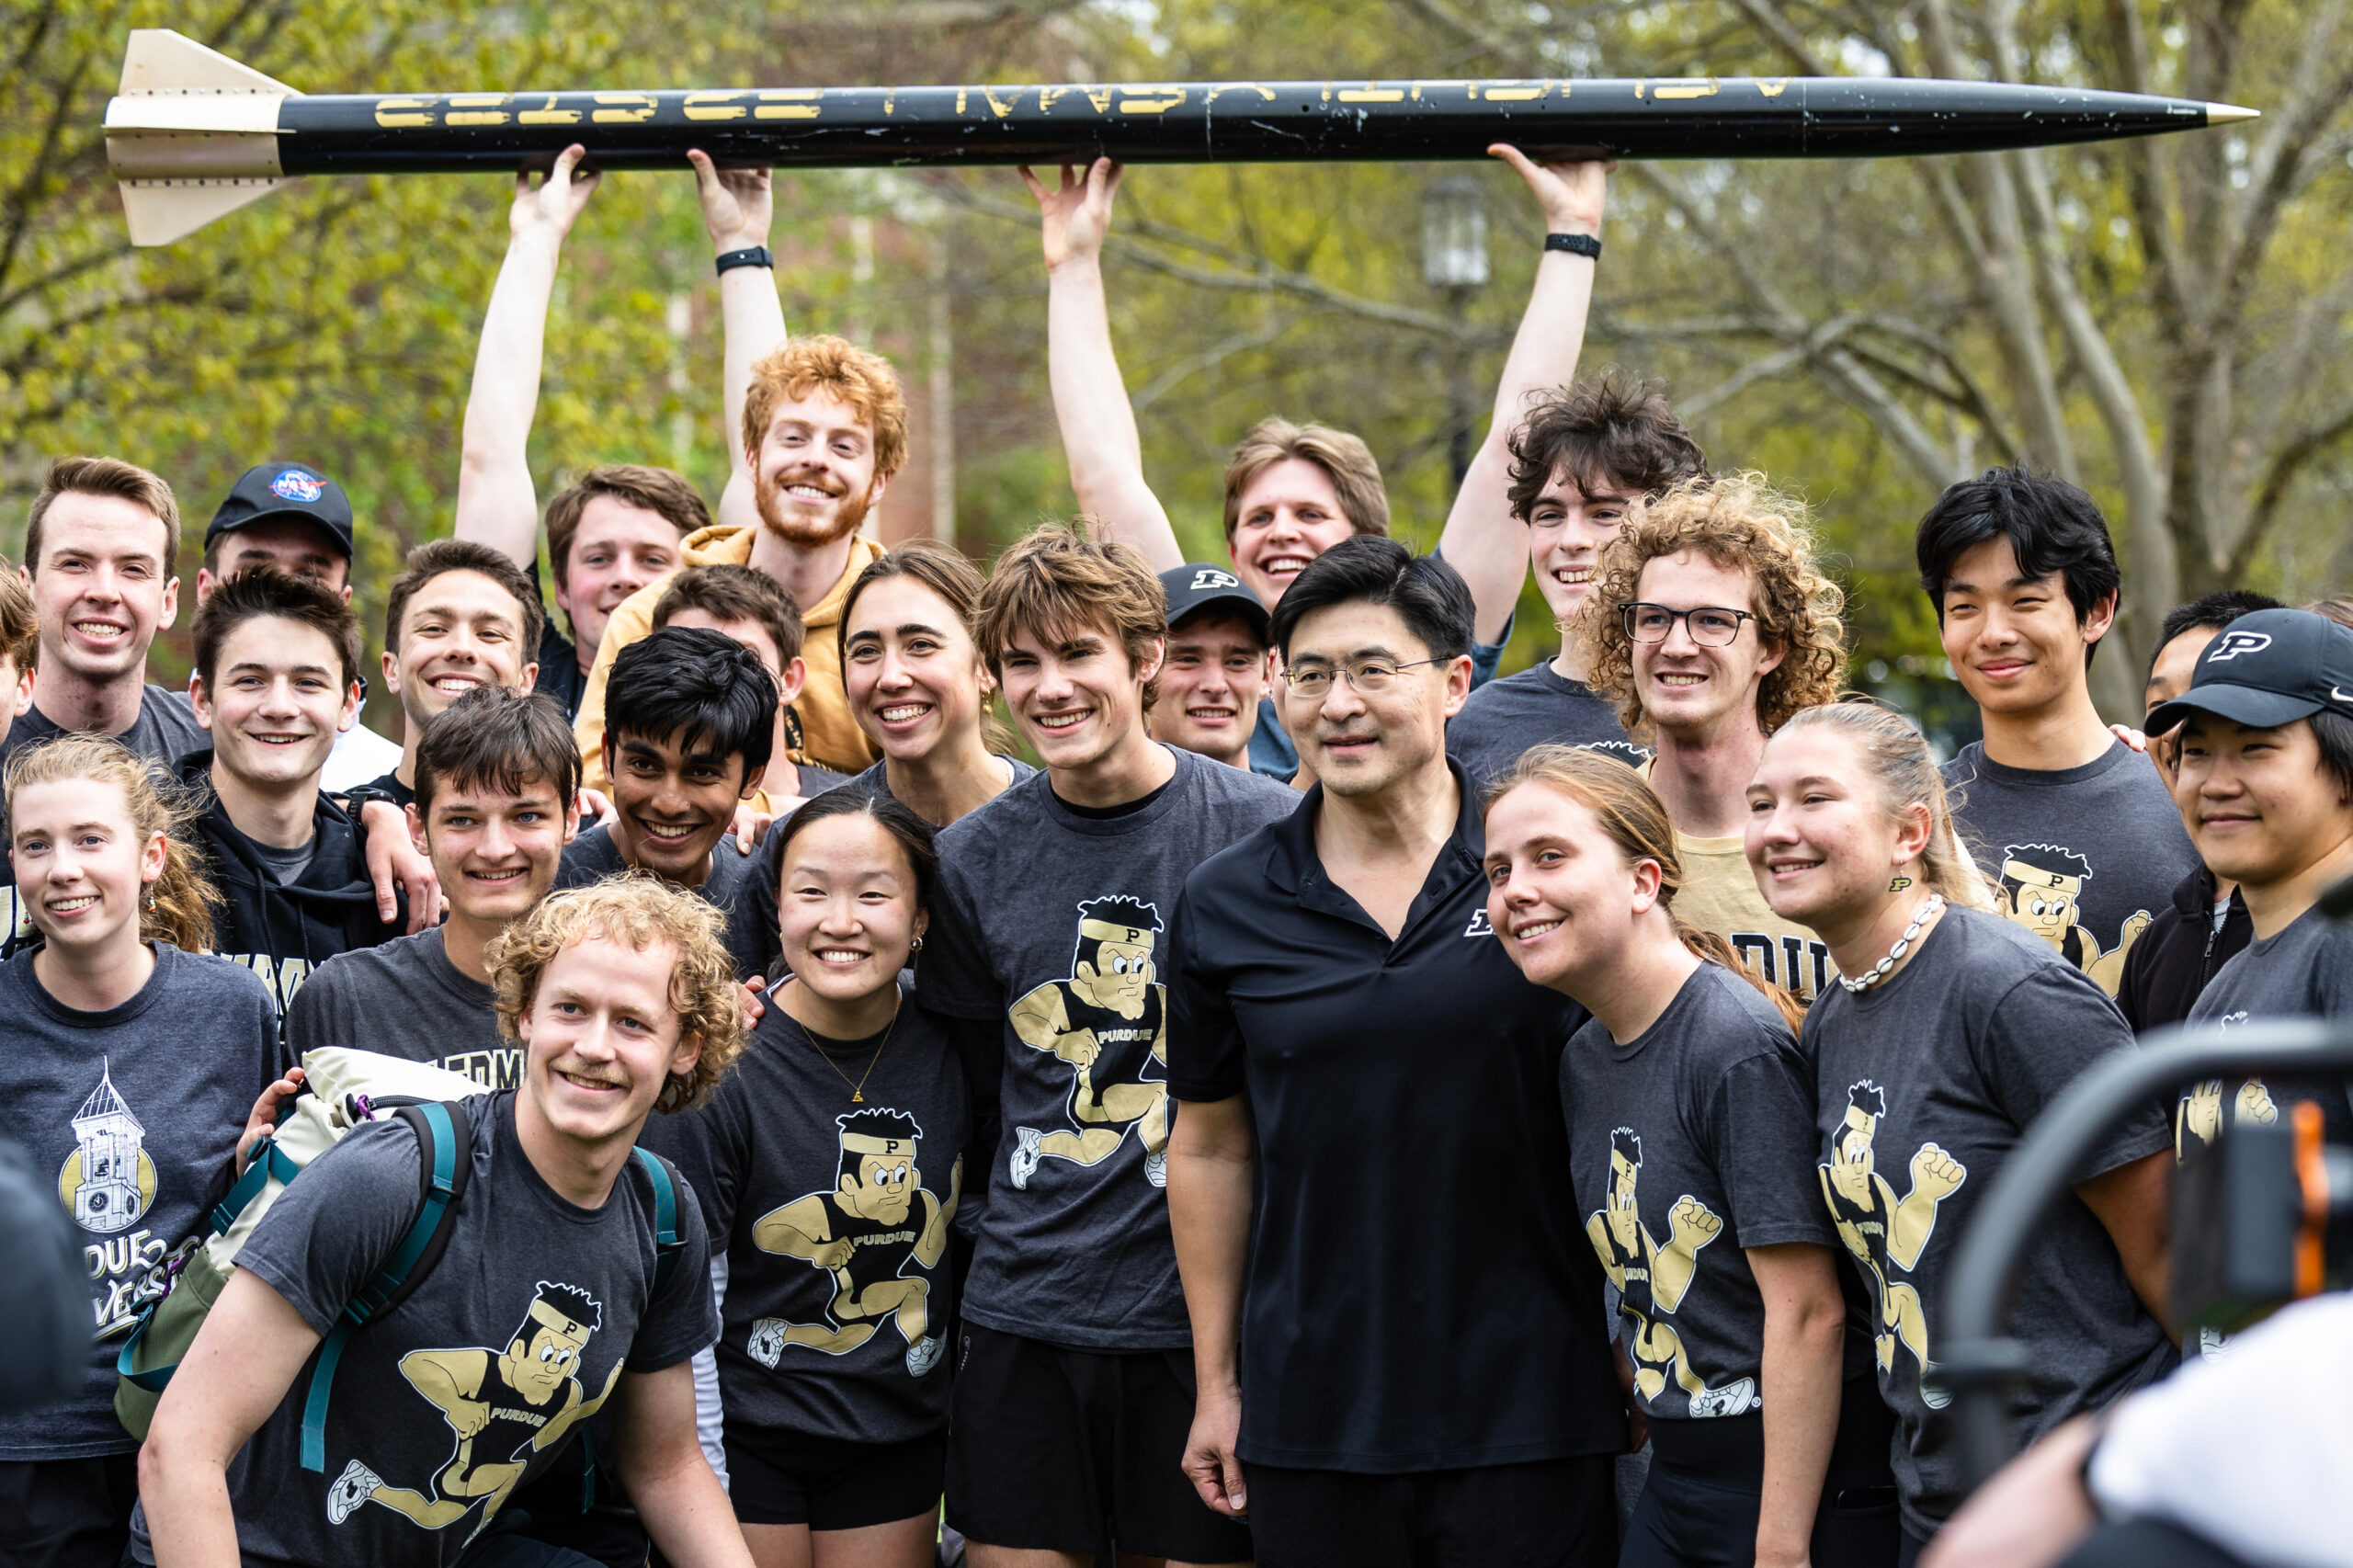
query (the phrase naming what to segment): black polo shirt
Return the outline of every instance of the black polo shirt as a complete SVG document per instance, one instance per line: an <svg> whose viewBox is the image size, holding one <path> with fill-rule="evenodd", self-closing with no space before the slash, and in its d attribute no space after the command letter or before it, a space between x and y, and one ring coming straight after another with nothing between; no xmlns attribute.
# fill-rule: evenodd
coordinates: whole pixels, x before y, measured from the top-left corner
<svg viewBox="0 0 2353 1568"><path fill-rule="evenodd" d="M1621 1402L1610 1359L1597 1264L1574 1212L1559 1085L1562 1048L1585 1014L1573 1002L1524 980L1489 927L1477 804L1460 764L1450 763L1461 801L1455 833L1438 854L1395 942L1323 871L1313 838L1324 791L1315 786L1300 810L1201 864L1188 878L1171 937L1169 1085L1180 1100L1212 1101L1245 1094L1256 1131L1256 1175L1241 1344L1243 1460L1275 1466L1394 1474L1618 1452L1625 1437Z"/></svg>

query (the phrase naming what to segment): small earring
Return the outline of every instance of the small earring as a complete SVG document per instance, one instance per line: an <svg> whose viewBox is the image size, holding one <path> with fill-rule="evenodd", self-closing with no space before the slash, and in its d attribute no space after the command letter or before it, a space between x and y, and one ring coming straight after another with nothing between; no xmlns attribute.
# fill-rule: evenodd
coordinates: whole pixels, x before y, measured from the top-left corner
<svg viewBox="0 0 2353 1568"><path fill-rule="evenodd" d="M1893 878L1889 885L1889 891L1899 892L1913 885L1913 878L1900 874Z"/></svg>
<svg viewBox="0 0 2353 1568"><path fill-rule="evenodd" d="M919 935L912 938L910 953L919 953L923 948L924 938Z"/></svg>
<svg viewBox="0 0 2353 1568"><path fill-rule="evenodd" d="M153 912L156 906L156 893L152 884L145 888L142 907L144 912Z"/></svg>

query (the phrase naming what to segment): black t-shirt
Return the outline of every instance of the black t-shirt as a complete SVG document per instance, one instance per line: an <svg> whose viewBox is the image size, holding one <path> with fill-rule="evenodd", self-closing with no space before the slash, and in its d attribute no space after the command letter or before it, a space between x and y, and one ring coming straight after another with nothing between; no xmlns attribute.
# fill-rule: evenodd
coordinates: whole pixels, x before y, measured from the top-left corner
<svg viewBox="0 0 2353 1568"><path fill-rule="evenodd" d="M379 793L392 804L404 810L415 801L415 789L400 781L396 771L389 771L360 787L364 790ZM354 824L358 824L358 813L356 809L352 814Z"/></svg>
<svg viewBox="0 0 2353 1568"><path fill-rule="evenodd" d="M966 1107L961 1065L951 1041L929 1017L908 1002L887 1031L858 1041L820 1040L796 1023L772 996L743 1055L701 1111L650 1121L642 1143L675 1159L695 1189L715 1249L729 1261L723 1326L716 1360L728 1426L867 1444L903 1441L942 1429L948 1418L950 1358L942 1352L955 1291L948 1233L962 1188Z"/></svg>
<svg viewBox="0 0 2353 1568"><path fill-rule="evenodd" d="M67 1006L40 985L30 951L0 964L0 1135L14 1141L49 1178L51 1194L73 1221L83 1262L86 1378L74 1399L0 1415L0 1462L131 1453L136 1446L114 1416L115 1358L151 1291L206 1233L205 1217L232 1180L234 1148L255 1100L282 1066L271 994L250 969L155 942L153 971L141 990L117 1007L93 1012Z"/></svg>
<svg viewBox="0 0 2353 1568"><path fill-rule="evenodd" d="M1050 775L1032 776L940 832L935 915L916 968L916 998L928 1011L992 1027L1002 1062L975 1061L974 1097L998 1097L1000 1131L980 1214L964 1315L997 1331L1077 1348L1116 1351L1182 1349L1191 1343L1162 1190L1169 1117L1163 1026L1168 924L1188 875L1206 858L1293 810L1301 798L1280 783L1174 749L1176 773L1154 798L1120 816L1094 816L1074 810L1052 792Z"/></svg>
<svg viewBox="0 0 2353 1568"><path fill-rule="evenodd" d="M1756 988L1713 963L1702 963L1648 1030L1620 1045L1597 1019L1576 1030L1563 1056L1561 1094L1569 1136L1577 1207L1588 1238L1617 1290L1643 1410L1653 1420L1737 1416L1760 1408L1764 1306L1744 1249L1793 1243L1836 1246L1812 1161L1816 1140L1811 1080L1786 1022Z"/></svg>
<svg viewBox="0 0 2353 1568"><path fill-rule="evenodd" d="M447 956L443 927L438 926L371 948L346 952L325 961L295 995L287 1014L287 1042L297 1056L322 1046L354 1047L440 1067L470 1076L492 1090L519 1086L525 1051L497 1029L494 988L462 972Z"/></svg>
<svg viewBox="0 0 2353 1568"><path fill-rule="evenodd" d="M2092 762L2072 769L2040 770L2007 767L1984 756L1982 743L1972 743L1941 770L1948 789L1954 791L1956 825L1983 873L1994 883L1998 909L2086 973L2112 998L2120 987L2129 951L2199 860L2167 787L2149 758L2119 742Z"/></svg>
<svg viewBox="0 0 2353 1568"><path fill-rule="evenodd" d="M1554 744L1602 750L1637 766L1650 754L1629 740L1611 704L1583 683L1561 676L1548 660L1512 676L1497 679L1475 690L1446 727L1448 754L1462 763L1475 784L1483 787L1510 771L1525 751L1539 744Z"/></svg>
<svg viewBox="0 0 2353 1568"><path fill-rule="evenodd" d="M2188 1023L2232 1029L2264 1021L2342 1017L2353 1013L2353 926L2334 919L2315 906L2268 938L2256 939L2222 967L2190 1008ZM2177 1149L2186 1153L2191 1140L2212 1142L2220 1127L2243 1119L2268 1123L2278 1121L2281 1109L2306 1099L2323 1110L2325 1141L2336 1144L2353 1142L2353 1107L2347 1077L2272 1074L2226 1084L2215 1079L2199 1083L2184 1092L2176 1111Z"/></svg>
<svg viewBox="0 0 2353 1568"><path fill-rule="evenodd" d="M298 1449L315 1350L277 1407L233 1460L227 1477L242 1558L247 1564L455 1563L471 1540L523 1482L548 1472L574 1431L601 1410L623 1369L652 1373L678 1364L710 1344L717 1332L700 1206L688 1189L678 1192L680 1249L660 1295L654 1291L657 1258L650 1182L628 1161L601 1208L585 1210L555 1193L517 1143L512 1094L466 1100L473 1168L442 1259L400 1307L349 1339L335 1373L326 1420L324 1473L301 1470ZM321 1335L397 1247L418 1210L419 1142L404 1122L388 1119L359 1129L317 1160L279 1197L239 1253L238 1265L271 1287Z"/></svg>
<svg viewBox="0 0 2353 1568"><path fill-rule="evenodd" d="M1257 1169L1242 1326L1243 1459L1279 1466L1396 1473L1540 1460L1619 1450L1625 1426L1602 1313L1602 1277L1574 1202L1568 1140L1559 1114L1562 1044L1586 1016L1572 1001L1523 979L1488 925L1478 807L1458 763L1461 812L1394 941L1324 873L1313 844L1321 786L1292 814L1207 862L1188 878L1172 938L1170 1088L1181 1100L1213 1101L1245 1094L1256 1130Z"/></svg>
<svg viewBox="0 0 2353 1568"><path fill-rule="evenodd" d="M135 755L176 772L181 757L211 745L211 735L198 724L186 695L152 683L143 686L139 713L131 727L112 737ZM22 748L70 732L34 706L15 720L0 747L0 764Z"/></svg>
<svg viewBox="0 0 2353 1568"><path fill-rule="evenodd" d="M586 673L580 668L576 643L557 628L551 616L544 624L538 656L534 690L550 696L562 705L567 720L576 719L589 680Z"/></svg>
<svg viewBox="0 0 2353 1568"><path fill-rule="evenodd" d="M1958 1442L1944 1411L1950 1396L1924 1375L1934 1369L1953 1258L1977 1209L2028 1129L2059 1094L2109 1054L2134 1046L2128 1025L2097 987L2034 935L1994 915L1949 906L1903 969L1860 996L1832 987L1809 1010L1800 1042L1814 1071L1821 1193L1870 1297L1881 1394L1898 1419L1893 1458L1904 1517L1915 1533L1928 1534L1960 1505L1962 1483ZM2097 1410L2168 1372L2177 1350L2134 1293L2115 1244L2093 1211L2072 1191L2057 1200L2028 1252L2009 1331L2026 1347L2036 1378L2012 1397L2007 1428L2017 1450L2077 1413ZM2165 1107L2153 1101L2106 1137L2074 1179L2081 1183L2171 1146Z"/></svg>
<svg viewBox="0 0 2353 1568"><path fill-rule="evenodd" d="M721 836L711 853L710 872L693 892L726 915L724 940L740 982L766 972L781 952L774 893L764 894L758 867L764 856L740 854L733 832ZM582 886L631 869L606 822L580 832L563 850L554 889L563 890Z"/></svg>

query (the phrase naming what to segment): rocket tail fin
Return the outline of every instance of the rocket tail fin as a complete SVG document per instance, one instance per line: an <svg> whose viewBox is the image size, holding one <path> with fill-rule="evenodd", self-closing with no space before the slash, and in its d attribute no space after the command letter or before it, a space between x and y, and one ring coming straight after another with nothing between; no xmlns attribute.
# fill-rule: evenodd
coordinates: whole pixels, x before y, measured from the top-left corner
<svg viewBox="0 0 2353 1568"><path fill-rule="evenodd" d="M296 90L169 28L138 28L130 32L119 92L123 94L208 92L249 93L280 97L298 96Z"/></svg>
<svg viewBox="0 0 2353 1568"><path fill-rule="evenodd" d="M132 244L140 247L167 244L229 213L261 199L278 187L293 182L289 178L275 179L123 181L119 185Z"/></svg>

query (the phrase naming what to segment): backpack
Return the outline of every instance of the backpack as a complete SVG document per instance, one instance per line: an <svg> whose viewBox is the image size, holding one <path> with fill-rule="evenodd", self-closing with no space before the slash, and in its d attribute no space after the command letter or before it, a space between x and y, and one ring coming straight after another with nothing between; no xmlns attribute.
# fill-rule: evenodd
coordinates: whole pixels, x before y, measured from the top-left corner
<svg viewBox="0 0 2353 1568"><path fill-rule="evenodd" d="M471 1078L436 1067L348 1048L328 1047L306 1053L301 1092L280 1106L278 1128L249 1151L247 1170L211 1212L212 1233L178 1271L162 1298L145 1308L118 1358L117 1415L127 1431L143 1441L157 1403L234 1267L234 1256L276 1198L310 1163L355 1128L388 1111L409 1124L420 1142L420 1190L418 1211L390 1257L353 1297L324 1340L305 1396L300 1447L301 1468L324 1472L325 1425L335 1371L349 1338L406 1301L439 1262L472 1173L470 1135L461 1100L492 1092ZM656 1256L654 1293L665 1287L683 1245L677 1224L676 1179L667 1161L642 1148L631 1149L653 1190Z"/></svg>

